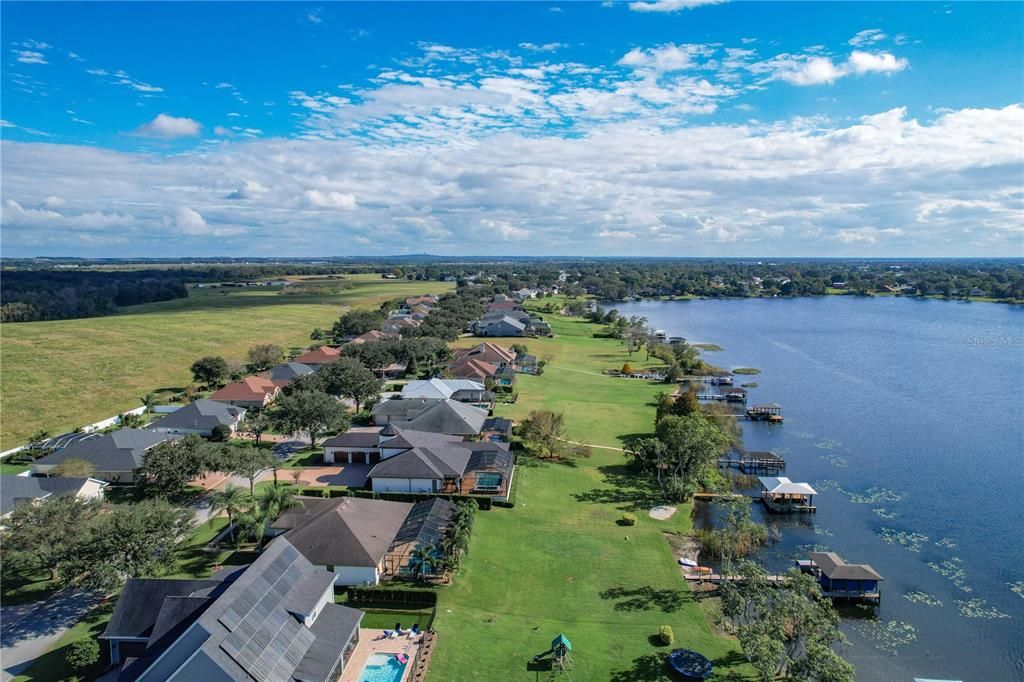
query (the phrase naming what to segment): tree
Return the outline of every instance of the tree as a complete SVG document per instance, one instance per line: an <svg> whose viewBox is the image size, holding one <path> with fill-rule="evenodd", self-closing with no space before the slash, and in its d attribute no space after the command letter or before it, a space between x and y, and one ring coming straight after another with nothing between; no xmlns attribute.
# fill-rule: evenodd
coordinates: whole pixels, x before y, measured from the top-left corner
<svg viewBox="0 0 1024 682"><path fill-rule="evenodd" d="M47 570L51 579L55 578L65 563L74 556L80 544L87 541L89 523L100 512L101 504L95 500L81 500L73 495L64 495L36 504L18 504L10 517L4 521L4 567L27 572Z"/></svg>
<svg viewBox="0 0 1024 682"><path fill-rule="evenodd" d="M347 311L332 325L331 334L337 341L341 342L345 339L361 335L369 331L379 328L384 319L384 314L380 311L358 309Z"/></svg>
<svg viewBox="0 0 1024 682"><path fill-rule="evenodd" d="M51 475L63 478L90 478L95 472L95 465L87 460L76 458L70 458L60 463L51 471Z"/></svg>
<svg viewBox="0 0 1024 682"><path fill-rule="evenodd" d="M724 512L721 528L706 529L697 532L706 552L721 559L723 563L722 572L726 574L732 573L733 560L749 555L766 542L768 537L767 528L751 519L750 498L740 495L734 495L717 499L716 503Z"/></svg>
<svg viewBox="0 0 1024 682"><path fill-rule="evenodd" d="M265 517L267 521L271 522L277 519L280 515L289 510L301 506L301 504L293 492L286 488L278 485L274 485L265 489L262 493L260 499L260 505L264 512Z"/></svg>
<svg viewBox="0 0 1024 682"><path fill-rule="evenodd" d="M672 492L673 498L682 501L688 500L707 479L709 472L714 469L719 457L729 445L730 439L712 422L697 413L683 417L671 415L665 417L655 425L657 437L665 446L666 467L659 467L657 471L658 480L666 492ZM666 475L677 478L670 489L666 487Z"/></svg>
<svg viewBox="0 0 1024 682"><path fill-rule="evenodd" d="M196 383L209 388L216 388L222 386L225 378L228 374L228 366L223 357L217 356L204 356L193 363L190 368L192 373L193 379Z"/></svg>
<svg viewBox="0 0 1024 682"><path fill-rule="evenodd" d="M250 507L240 513L236 517L240 538L248 538L252 540L259 546L262 542L266 529L266 518L264 513L259 504L254 502Z"/></svg>
<svg viewBox="0 0 1024 682"><path fill-rule="evenodd" d="M61 581L76 587L109 593L118 589L130 577L157 577L173 570L176 560L175 550L179 542L194 526L194 515L192 509L176 507L163 500L147 500L139 503L112 505L107 512L94 517L89 525L88 537L77 545L73 556L65 564L66 570L61 573Z"/></svg>
<svg viewBox="0 0 1024 682"><path fill-rule="evenodd" d="M519 434L532 452L543 459L557 459L567 457L587 457L591 453L587 445L571 443L566 436L564 421L564 414L545 410L532 411L520 427Z"/></svg>
<svg viewBox="0 0 1024 682"><path fill-rule="evenodd" d="M83 639L74 642L69 646L65 655L65 659L69 667L77 673L84 676L95 666L99 663L100 657L100 649L98 641L93 637L87 637Z"/></svg>
<svg viewBox="0 0 1024 682"><path fill-rule="evenodd" d="M216 491L211 495L210 514L210 521L212 525L215 515L222 511L227 515L232 542L237 548L237 541L235 525L235 516L243 511L246 501L250 498L245 495L244 489L227 484L222 490Z"/></svg>
<svg viewBox="0 0 1024 682"><path fill-rule="evenodd" d="M165 441L149 449L144 455L139 477L143 490L149 495L164 498L175 497L182 494L189 481L205 473L210 467L210 461L207 455L208 447L197 434L190 434L175 441Z"/></svg>
<svg viewBox="0 0 1024 682"><path fill-rule="evenodd" d="M281 362L284 358L284 351L279 345L269 343L267 344L257 344L250 347L247 353L248 367L251 372L258 372L267 370Z"/></svg>
<svg viewBox="0 0 1024 682"><path fill-rule="evenodd" d="M128 412L118 416L118 423L123 428L139 428L143 426L144 422L143 416L129 412Z"/></svg>
<svg viewBox="0 0 1024 682"><path fill-rule="evenodd" d="M685 416L700 413L701 406L697 397L697 391L695 386L690 384L686 390L679 393L676 397L672 406L671 413L677 416Z"/></svg>
<svg viewBox="0 0 1024 682"><path fill-rule="evenodd" d="M211 429L210 441L215 442L227 442L232 437L232 430L228 425L222 424L218 424Z"/></svg>
<svg viewBox="0 0 1024 682"><path fill-rule="evenodd" d="M304 432L309 435L312 447L316 446L317 436L328 431L347 430L350 422L344 407L334 398L326 393L315 391L305 391L286 396L278 401L275 419L288 431L293 433Z"/></svg>
<svg viewBox="0 0 1024 682"><path fill-rule="evenodd" d="M322 390L328 394L349 398L355 402L357 412L364 401L370 400L379 395L382 388L382 382L364 364L354 357L343 357L322 368L317 374L322 382Z"/></svg>
<svg viewBox="0 0 1024 682"><path fill-rule="evenodd" d="M240 434L251 436L254 440L257 447L260 447L262 435L267 431L271 429L273 424L269 416L264 411L250 410L246 412L245 417L239 425L237 430Z"/></svg>
<svg viewBox="0 0 1024 682"><path fill-rule="evenodd" d="M152 413L152 409L158 404L158 399L156 393L150 392L140 399L145 409L144 414L148 417Z"/></svg>
<svg viewBox="0 0 1024 682"><path fill-rule="evenodd" d="M273 466L275 457L273 453L263 448L238 446L225 446L223 457L223 466L231 473L248 479L250 488L250 496L254 495L255 479L261 472Z"/></svg>
<svg viewBox="0 0 1024 682"><path fill-rule="evenodd" d="M822 596L820 589L813 577L791 568L783 583L769 583L765 571L750 561L741 561L738 566L738 574L743 580L724 583L720 588L723 612L736 632L743 651L763 682L771 682L781 676L795 680L814 680L818 682L853 682L854 668L833 650L833 645L846 642L838 628L839 616L830 601Z"/></svg>
<svg viewBox="0 0 1024 682"><path fill-rule="evenodd" d="M424 582L434 571L435 566L438 562L438 558L436 549L431 543L417 548L410 553L409 568L413 576Z"/></svg>

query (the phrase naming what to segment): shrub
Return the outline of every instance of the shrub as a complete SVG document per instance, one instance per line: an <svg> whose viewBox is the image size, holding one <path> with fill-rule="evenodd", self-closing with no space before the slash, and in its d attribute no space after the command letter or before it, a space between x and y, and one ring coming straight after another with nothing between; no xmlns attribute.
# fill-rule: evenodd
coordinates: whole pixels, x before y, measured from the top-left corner
<svg viewBox="0 0 1024 682"><path fill-rule="evenodd" d="M231 438L232 434L231 428L229 426L222 424L218 424L212 428L210 440L214 442L226 442Z"/></svg>
<svg viewBox="0 0 1024 682"><path fill-rule="evenodd" d="M663 644L667 646L672 645L674 640L674 634L670 625L663 625L659 627L659 637Z"/></svg>
<svg viewBox="0 0 1024 682"><path fill-rule="evenodd" d="M624 513L622 516L622 520L624 525L631 526L635 526L637 522L637 518L635 514L631 513Z"/></svg>
<svg viewBox="0 0 1024 682"><path fill-rule="evenodd" d="M86 672L96 665L97 665L100 659L100 650L99 645L96 639L91 637L73 642L68 648L65 659L68 665L77 672Z"/></svg>
<svg viewBox="0 0 1024 682"><path fill-rule="evenodd" d="M630 363L626 361L621 369L621 374L631 374L634 370Z"/></svg>

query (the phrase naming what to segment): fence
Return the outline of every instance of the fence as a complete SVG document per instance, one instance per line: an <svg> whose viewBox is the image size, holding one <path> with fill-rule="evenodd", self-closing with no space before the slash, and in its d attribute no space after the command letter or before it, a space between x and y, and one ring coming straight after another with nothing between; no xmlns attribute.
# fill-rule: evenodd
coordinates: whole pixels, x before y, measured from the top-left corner
<svg viewBox="0 0 1024 682"><path fill-rule="evenodd" d="M141 415L146 411L146 407L142 406L113 416L95 423L83 426L78 430L85 433L89 433L107 428L117 424L120 420L121 414L126 414ZM28 443L15 448L0 453L0 460L4 459L28 447ZM164 411L157 407L152 411L160 413ZM170 412L180 408L175 407Z"/></svg>

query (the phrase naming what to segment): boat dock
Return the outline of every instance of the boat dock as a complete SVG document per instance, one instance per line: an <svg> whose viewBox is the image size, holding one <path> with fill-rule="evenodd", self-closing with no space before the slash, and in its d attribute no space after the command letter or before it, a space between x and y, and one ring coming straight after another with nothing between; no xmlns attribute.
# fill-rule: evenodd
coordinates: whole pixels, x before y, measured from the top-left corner
<svg viewBox="0 0 1024 682"><path fill-rule="evenodd" d="M687 581L696 582L708 582L716 585L725 582L742 582L744 577L737 575L724 576L720 574L695 572L691 573L684 573L684 577ZM769 575L765 578L771 583L782 583L788 580L788 577L784 575Z"/></svg>
<svg viewBox="0 0 1024 682"><path fill-rule="evenodd" d="M718 460L719 467L736 467L743 473L776 472L784 470L786 466L785 459L769 451L748 451L740 453L736 453L723 457Z"/></svg>

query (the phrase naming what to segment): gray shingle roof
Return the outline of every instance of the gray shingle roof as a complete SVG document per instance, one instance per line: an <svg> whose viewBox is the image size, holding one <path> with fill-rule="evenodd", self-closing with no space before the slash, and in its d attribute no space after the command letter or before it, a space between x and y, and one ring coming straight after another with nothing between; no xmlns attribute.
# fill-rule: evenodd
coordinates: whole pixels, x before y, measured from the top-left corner
<svg viewBox="0 0 1024 682"><path fill-rule="evenodd" d="M160 619L163 603L169 597L193 597L207 599L214 588L222 585L220 580L141 578L129 579L121 594L101 639L118 638L149 637ZM161 628L165 633L169 628L165 614L165 622ZM177 611L174 605L171 611Z"/></svg>
<svg viewBox="0 0 1024 682"><path fill-rule="evenodd" d="M319 565L373 567L379 564L412 507L409 503L348 497L331 499L301 498L302 507L285 513L271 525L278 529L288 529L285 537L304 557L314 564Z"/></svg>
<svg viewBox="0 0 1024 682"><path fill-rule="evenodd" d="M825 576L831 579L858 580L884 580L871 566L864 564L848 564L836 554L831 552L811 552L809 557Z"/></svg>
<svg viewBox="0 0 1024 682"><path fill-rule="evenodd" d="M97 471L103 472L132 471L140 467L146 450L162 442L173 439L173 436L142 429L122 429L109 433L79 440L58 451L35 461L40 465L57 465L69 459L82 459L92 463Z"/></svg>
<svg viewBox="0 0 1024 682"><path fill-rule="evenodd" d="M273 381L290 381L300 376L313 373L314 369L308 365L295 362L287 362L276 366L270 369L267 373L269 379Z"/></svg>
<svg viewBox="0 0 1024 682"><path fill-rule="evenodd" d="M434 402L413 416L397 422L397 426L423 432L456 435L475 435L480 432L488 415L487 410L456 401L448 400Z"/></svg>
<svg viewBox="0 0 1024 682"><path fill-rule="evenodd" d="M3 475L0 479L0 515L4 516L14 511L16 505L22 502L67 494L77 494L89 479L83 478L53 478L7 475Z"/></svg>
<svg viewBox="0 0 1024 682"><path fill-rule="evenodd" d="M245 413L244 409L223 402L206 399L200 399L189 404L150 425L149 429L153 430L161 428L168 429L198 429L209 430L219 425L236 425Z"/></svg>
<svg viewBox="0 0 1024 682"><path fill-rule="evenodd" d="M440 480L446 477L459 477L464 472L471 453L465 448L444 448L435 450L424 447L417 447L384 460L375 466L368 474L368 478L412 478L434 480Z"/></svg>

